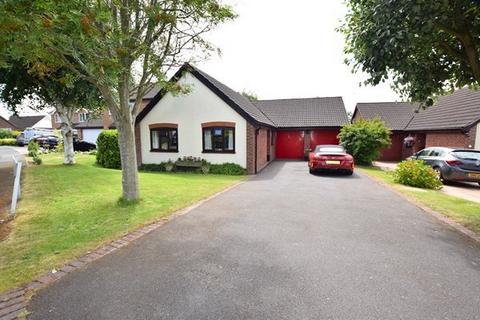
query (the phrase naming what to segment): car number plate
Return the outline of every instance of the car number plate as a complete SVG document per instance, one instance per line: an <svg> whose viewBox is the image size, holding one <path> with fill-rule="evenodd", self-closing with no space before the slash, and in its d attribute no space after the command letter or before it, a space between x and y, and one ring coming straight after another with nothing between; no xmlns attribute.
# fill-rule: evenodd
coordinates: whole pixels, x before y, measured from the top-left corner
<svg viewBox="0 0 480 320"><path fill-rule="evenodd" d="M468 176L470 178L475 178L480 179L480 173L469 173Z"/></svg>
<svg viewBox="0 0 480 320"><path fill-rule="evenodd" d="M336 165L340 164L340 161L336 160L326 160L326 164L331 165Z"/></svg>

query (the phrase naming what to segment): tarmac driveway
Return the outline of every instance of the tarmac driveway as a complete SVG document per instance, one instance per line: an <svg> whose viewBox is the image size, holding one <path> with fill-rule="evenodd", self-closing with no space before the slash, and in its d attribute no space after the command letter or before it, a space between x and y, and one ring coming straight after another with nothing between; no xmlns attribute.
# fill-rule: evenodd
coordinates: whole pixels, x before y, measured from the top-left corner
<svg viewBox="0 0 480 320"><path fill-rule="evenodd" d="M37 294L30 305L31 319L316 319L480 319L480 247L395 194L363 176L311 176L304 162L275 162L253 179L204 204L188 214L177 218L133 244L99 260L80 271L73 272Z"/></svg>

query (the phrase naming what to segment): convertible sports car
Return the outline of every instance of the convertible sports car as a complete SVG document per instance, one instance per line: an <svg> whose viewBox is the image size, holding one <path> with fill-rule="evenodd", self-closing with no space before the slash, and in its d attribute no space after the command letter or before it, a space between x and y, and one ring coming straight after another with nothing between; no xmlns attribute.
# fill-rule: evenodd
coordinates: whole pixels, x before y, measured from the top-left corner
<svg viewBox="0 0 480 320"><path fill-rule="evenodd" d="M342 146L338 145L317 145L315 150L311 152L309 156L309 160L308 164L310 173L323 170L332 170L344 172L349 175L352 175L354 170L354 160L352 156L346 152Z"/></svg>

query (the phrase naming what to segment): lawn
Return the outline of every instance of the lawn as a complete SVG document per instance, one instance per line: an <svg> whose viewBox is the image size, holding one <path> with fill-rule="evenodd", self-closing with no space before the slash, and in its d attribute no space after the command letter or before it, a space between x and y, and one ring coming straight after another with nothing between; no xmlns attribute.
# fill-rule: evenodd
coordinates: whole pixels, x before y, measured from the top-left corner
<svg viewBox="0 0 480 320"><path fill-rule="evenodd" d="M375 167L360 167L361 171L374 178L385 182L411 199L444 215L449 217L473 231L480 234L480 204L444 194L438 191L408 187L395 183L393 177L392 172L387 172Z"/></svg>
<svg viewBox="0 0 480 320"><path fill-rule="evenodd" d="M117 202L121 194L121 171L101 168L95 165L95 157L88 155L78 155L76 166L63 166L61 154L43 155L43 164L39 166L31 166L26 169L22 196L16 218L12 223L12 231L6 239L0 242L0 292L28 282L38 275L61 265L65 262L145 224L157 220L246 178L241 176L206 175L191 173L140 173L141 200L138 204L122 207Z"/></svg>

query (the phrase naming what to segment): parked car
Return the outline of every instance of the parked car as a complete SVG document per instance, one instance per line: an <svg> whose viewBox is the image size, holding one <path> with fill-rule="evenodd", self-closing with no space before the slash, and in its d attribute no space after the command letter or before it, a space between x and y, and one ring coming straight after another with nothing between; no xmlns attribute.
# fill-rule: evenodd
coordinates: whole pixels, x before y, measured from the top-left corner
<svg viewBox="0 0 480 320"><path fill-rule="evenodd" d="M27 144L28 144L29 140L29 139L25 137L24 133L20 133L16 138L16 144L19 146L23 146Z"/></svg>
<svg viewBox="0 0 480 320"><path fill-rule="evenodd" d="M31 141L36 141L39 145L41 147L51 149L55 148L58 144L60 139L57 136L53 135L42 135L40 136L36 136L31 139Z"/></svg>
<svg viewBox="0 0 480 320"><path fill-rule="evenodd" d="M16 142L18 146L22 146L26 145L33 139L40 136L54 136L54 134L53 130L49 129L35 128L26 128L22 133L17 136L16 141Z"/></svg>
<svg viewBox="0 0 480 320"><path fill-rule="evenodd" d="M352 156L346 152L346 151L342 146L338 145L318 145L309 155L309 159L308 164L310 173L313 173L317 171L326 170L342 171L350 175L353 174L354 168L354 160Z"/></svg>
<svg viewBox="0 0 480 320"><path fill-rule="evenodd" d="M74 143L74 151L84 151L82 152L90 151L96 149L96 145L92 143L78 139L79 138L74 138L73 145Z"/></svg>
<svg viewBox="0 0 480 320"><path fill-rule="evenodd" d="M441 147L431 147L420 151L413 155L411 158L425 161L428 164L435 170L442 181L463 181L480 183L480 150L464 149L460 149Z"/></svg>

